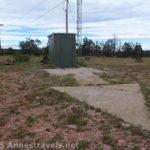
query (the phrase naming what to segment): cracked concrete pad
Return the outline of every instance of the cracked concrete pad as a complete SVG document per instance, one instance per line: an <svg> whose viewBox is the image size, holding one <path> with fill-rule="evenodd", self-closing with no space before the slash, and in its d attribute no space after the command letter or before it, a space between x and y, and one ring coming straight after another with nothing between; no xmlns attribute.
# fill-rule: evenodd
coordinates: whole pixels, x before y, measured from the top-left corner
<svg viewBox="0 0 150 150"><path fill-rule="evenodd" d="M103 71L98 70L96 69L88 68L80 67L82 68L61 69L48 69L44 70L46 71L51 75L63 76L66 75L73 75L73 76L77 81L80 85L87 85L91 84L93 85L108 84L108 82L101 78L100 79L100 75L102 75Z"/></svg>
<svg viewBox="0 0 150 150"><path fill-rule="evenodd" d="M131 83L133 84L128 84L110 85L106 85L98 87L94 86L90 86L72 87L54 87L54 89L58 90L58 91L67 93L73 97L74 97L89 104L98 108L100 108L104 111L111 113L119 117L128 122L137 126L140 126L145 129L150 130L150 114L146 108L143 94L141 93L140 86L136 83Z"/></svg>

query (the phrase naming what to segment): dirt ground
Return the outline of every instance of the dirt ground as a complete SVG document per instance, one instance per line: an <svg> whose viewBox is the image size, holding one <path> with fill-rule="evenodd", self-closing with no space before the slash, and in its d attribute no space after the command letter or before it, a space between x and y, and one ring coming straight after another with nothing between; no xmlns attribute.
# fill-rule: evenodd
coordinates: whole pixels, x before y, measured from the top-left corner
<svg viewBox="0 0 150 150"><path fill-rule="evenodd" d="M131 125L116 117L115 117L108 113L102 111L101 109L91 106L72 97L67 94L56 91L51 87L58 86L71 86L78 85L72 77L68 76L62 76L62 77L50 75L42 70L49 67L40 64L41 57L32 57L30 61L22 64L4 65L3 58L0 57L0 128L0 145L3 141L5 145L9 142L18 143L45 143L49 144L54 143L78 143L78 150L149 150L150 140L150 132L146 130L141 130L141 128ZM67 150L64 147L60 150ZM13 150L19 150L17 148ZM71 150L71 148L67 148L67 149ZM4 149L8 150L8 148Z"/></svg>

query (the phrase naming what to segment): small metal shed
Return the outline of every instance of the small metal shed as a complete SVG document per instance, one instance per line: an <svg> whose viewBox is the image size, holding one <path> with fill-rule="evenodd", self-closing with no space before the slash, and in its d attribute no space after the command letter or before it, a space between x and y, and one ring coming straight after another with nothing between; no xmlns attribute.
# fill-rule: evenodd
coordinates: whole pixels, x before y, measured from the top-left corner
<svg viewBox="0 0 150 150"><path fill-rule="evenodd" d="M75 34L68 34L60 33L56 33L54 34L53 34L48 37L49 39L49 54L50 62L56 67L63 68L67 68L74 67L76 62L76 38Z"/></svg>

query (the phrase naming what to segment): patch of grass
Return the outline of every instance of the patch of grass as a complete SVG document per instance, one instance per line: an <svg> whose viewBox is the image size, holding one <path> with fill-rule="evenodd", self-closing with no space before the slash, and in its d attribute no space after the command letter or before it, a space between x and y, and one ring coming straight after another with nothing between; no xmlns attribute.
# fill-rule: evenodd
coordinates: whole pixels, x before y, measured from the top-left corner
<svg viewBox="0 0 150 150"><path fill-rule="evenodd" d="M17 115L21 112L18 111L18 106L16 105L14 106L13 106L9 108L8 107L7 113L10 114L15 114Z"/></svg>
<svg viewBox="0 0 150 150"><path fill-rule="evenodd" d="M133 134L131 135L134 135L143 136L143 132L141 128L140 127L136 127L132 125L127 129Z"/></svg>
<svg viewBox="0 0 150 150"><path fill-rule="evenodd" d="M13 129L12 132L12 137L14 138L21 139L27 136L34 136L34 133L31 133L21 128L15 128L17 129Z"/></svg>
<svg viewBox="0 0 150 150"><path fill-rule="evenodd" d="M69 76L64 76L62 79L63 86L78 86L79 85L75 79L74 79L72 75L67 75Z"/></svg>
<svg viewBox="0 0 150 150"><path fill-rule="evenodd" d="M101 132L105 134L106 133L110 133L110 132L112 128L112 126L108 124L104 123L102 124L101 124L99 128L98 128Z"/></svg>
<svg viewBox="0 0 150 150"><path fill-rule="evenodd" d="M105 119L105 120L107 123L109 125L116 128L121 128L122 127L122 123L124 123L124 121L122 119L115 116L111 114L106 112L102 112L102 114Z"/></svg>
<svg viewBox="0 0 150 150"><path fill-rule="evenodd" d="M46 112L42 114L37 117L39 118L47 119L48 118L48 114Z"/></svg>
<svg viewBox="0 0 150 150"><path fill-rule="evenodd" d="M59 134L57 134L51 138L48 142L51 143L55 143L59 141L63 140L63 137Z"/></svg>
<svg viewBox="0 0 150 150"><path fill-rule="evenodd" d="M137 146L136 146L131 150L142 150Z"/></svg>
<svg viewBox="0 0 150 150"><path fill-rule="evenodd" d="M114 139L111 135L110 133L106 133L108 134L104 134L103 137L103 143L106 144L110 145L114 147L116 146L116 140L114 140Z"/></svg>
<svg viewBox="0 0 150 150"><path fill-rule="evenodd" d="M88 105L86 103L82 102L79 101L65 93L62 93L51 88L44 88L42 89L38 89L25 96L26 100L31 104L38 103L36 104L43 105L58 105L59 103L60 107L65 105L72 104L76 104L82 106L86 108L88 108Z"/></svg>
<svg viewBox="0 0 150 150"><path fill-rule="evenodd" d="M14 57L14 61L17 63L23 63L29 61L30 57L27 55L22 54L24 53L19 52L15 54Z"/></svg>
<svg viewBox="0 0 150 150"><path fill-rule="evenodd" d="M87 125L88 117L87 111L81 107L72 107L71 112L70 111L66 119L66 123L69 124L74 124L78 126L79 127L86 126Z"/></svg>
<svg viewBox="0 0 150 150"><path fill-rule="evenodd" d="M143 136L147 138L148 139L150 139L150 131L144 130L142 130L142 132Z"/></svg>
<svg viewBox="0 0 150 150"><path fill-rule="evenodd" d="M95 108L95 112L100 113L101 111L101 109L99 108Z"/></svg>
<svg viewBox="0 0 150 150"><path fill-rule="evenodd" d="M95 107L94 106L90 106L88 107L92 110L95 110Z"/></svg>
<svg viewBox="0 0 150 150"><path fill-rule="evenodd" d="M0 102L3 102L5 100L5 96L0 96ZM0 93L3 94L4 94L4 91L2 90L0 90Z"/></svg>
<svg viewBox="0 0 150 150"><path fill-rule="evenodd" d="M67 118L67 123L70 124L75 124L79 126L83 126L87 125L87 118L86 118L83 116L73 115L69 115Z"/></svg>
<svg viewBox="0 0 150 150"><path fill-rule="evenodd" d="M87 67L86 60L85 62L84 58L80 57L77 61L76 67Z"/></svg>
<svg viewBox="0 0 150 150"><path fill-rule="evenodd" d="M150 83L149 85L150 77L150 73L149 75L150 69L150 58L144 58L144 61L140 63L136 63L133 58L118 58L112 57L114 58L102 57L93 57L89 58L92 60L88 61L85 57L82 57L81 60L84 60L88 67L92 67L97 69L104 70L105 73L102 76L103 78L112 84L116 84L129 83L135 81L141 84L141 88L145 97L146 105L150 112Z"/></svg>
<svg viewBox="0 0 150 150"><path fill-rule="evenodd" d="M124 76L118 73L118 75L115 71L115 73L108 71L109 72L105 72L100 76L107 81L112 84L124 84L132 82L134 80L129 76Z"/></svg>
<svg viewBox="0 0 150 150"><path fill-rule="evenodd" d="M58 120L62 120L66 118L66 114L63 112L64 113L60 113L57 118Z"/></svg>
<svg viewBox="0 0 150 150"><path fill-rule="evenodd" d="M89 146L90 142L86 140L82 140L78 142L78 149L85 149Z"/></svg>
<svg viewBox="0 0 150 150"><path fill-rule="evenodd" d="M133 125L131 125L128 129L129 132L130 130L131 134L131 135L136 136L134 135L138 136L142 136L148 139L150 138L150 131L141 129L140 127L137 127Z"/></svg>
<svg viewBox="0 0 150 150"><path fill-rule="evenodd" d="M75 79L74 79L72 75L60 76L53 76L55 75L51 76L50 75L48 76L50 84L54 86L78 86L79 85Z"/></svg>
<svg viewBox="0 0 150 150"><path fill-rule="evenodd" d="M6 58L3 62L4 65L13 65L15 62L13 57L9 56L10 57L6 57Z"/></svg>
<svg viewBox="0 0 150 150"><path fill-rule="evenodd" d="M51 69L55 69L57 67L53 64L48 64L47 67Z"/></svg>
<svg viewBox="0 0 150 150"><path fill-rule="evenodd" d="M144 83L139 84L141 85L141 89L145 97L146 104L150 112L150 84L148 83L146 84Z"/></svg>
<svg viewBox="0 0 150 150"><path fill-rule="evenodd" d="M0 127L2 127L6 125L8 117L6 116L8 115L4 115L0 116Z"/></svg>
<svg viewBox="0 0 150 150"><path fill-rule="evenodd" d="M31 126L37 121L38 117L39 116L33 115L29 116L26 120L26 124L29 126Z"/></svg>
<svg viewBox="0 0 150 150"><path fill-rule="evenodd" d="M60 105L64 103L65 102L72 103L75 99L69 96L67 95L69 94L59 92L53 89L50 89L46 91L45 92L44 94L52 100L50 101L52 101L56 104L60 104Z"/></svg>

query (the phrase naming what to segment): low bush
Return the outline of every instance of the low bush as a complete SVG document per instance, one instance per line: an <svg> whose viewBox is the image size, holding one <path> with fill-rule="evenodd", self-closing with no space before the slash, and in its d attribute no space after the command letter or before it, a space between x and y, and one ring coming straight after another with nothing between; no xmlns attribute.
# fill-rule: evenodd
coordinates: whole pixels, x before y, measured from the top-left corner
<svg viewBox="0 0 150 150"><path fill-rule="evenodd" d="M7 65L13 65L14 63L14 58L10 56L11 57L6 57L6 58L2 60L2 64Z"/></svg>
<svg viewBox="0 0 150 150"><path fill-rule="evenodd" d="M24 54L20 52L18 52L18 54L17 52L15 56L14 54L14 59L16 63L23 63L29 61L30 57L29 56Z"/></svg>

